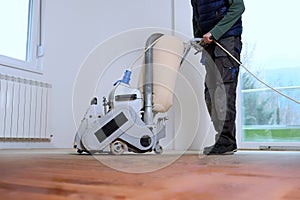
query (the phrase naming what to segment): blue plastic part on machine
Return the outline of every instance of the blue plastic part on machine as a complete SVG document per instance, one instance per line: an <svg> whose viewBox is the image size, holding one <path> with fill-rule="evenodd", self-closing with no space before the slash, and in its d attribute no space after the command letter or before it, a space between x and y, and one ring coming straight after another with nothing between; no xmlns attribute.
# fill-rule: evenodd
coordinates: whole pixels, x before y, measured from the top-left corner
<svg viewBox="0 0 300 200"><path fill-rule="evenodd" d="M129 84L131 75L131 71L127 70L126 70L123 77L122 82L126 84Z"/></svg>
<svg viewBox="0 0 300 200"><path fill-rule="evenodd" d="M129 70L125 70L124 75L122 80L119 80L114 83L114 86L121 82L129 85L131 75L131 71Z"/></svg>

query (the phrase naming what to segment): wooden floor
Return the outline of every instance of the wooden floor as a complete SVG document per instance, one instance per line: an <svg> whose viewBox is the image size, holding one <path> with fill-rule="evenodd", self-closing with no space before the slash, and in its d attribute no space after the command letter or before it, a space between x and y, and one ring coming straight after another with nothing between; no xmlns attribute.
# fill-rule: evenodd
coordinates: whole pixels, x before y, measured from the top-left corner
<svg viewBox="0 0 300 200"><path fill-rule="evenodd" d="M296 200L300 199L300 152L239 152L233 156L203 156L195 154L188 154L180 157L176 154L154 155L125 155L121 156L101 155L94 156L86 155L77 155L69 150L0 150L0 199L26 199L31 200L36 199L40 200L47 199L63 200L74 199L95 199L99 200L114 199L131 199L144 200L151 199L155 200L164 199L169 200L173 199L188 200L235 199L242 200L253 199L272 200L277 199Z"/></svg>

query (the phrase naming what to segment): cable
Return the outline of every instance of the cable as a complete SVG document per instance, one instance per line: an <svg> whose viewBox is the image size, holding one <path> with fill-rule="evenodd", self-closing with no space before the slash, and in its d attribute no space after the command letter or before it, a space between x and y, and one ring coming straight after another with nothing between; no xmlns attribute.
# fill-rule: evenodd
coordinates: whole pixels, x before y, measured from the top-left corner
<svg viewBox="0 0 300 200"><path fill-rule="evenodd" d="M287 95L286 95L268 84L263 81L259 78L253 73L244 65L237 59L226 49L220 44L215 40L212 41L226 53L236 62L241 66L251 75L258 81L265 86L270 89L282 96L298 104L300 104L300 101L297 100ZM161 37L157 39L150 45L135 59L131 65L130 69L132 70L134 66L138 61L139 59L143 57L144 54L158 42L161 38ZM191 42L191 44L199 53L203 49L199 50L196 48L194 43L198 43L199 44L199 46L203 46L203 44L200 44L203 40L202 39L200 40L192 40L193 44Z"/></svg>
<svg viewBox="0 0 300 200"><path fill-rule="evenodd" d="M298 104L300 104L300 101L297 100L292 98L291 97L284 94L278 90L266 83L259 78L253 73L237 59L226 49L220 44L217 41L213 40L213 42L225 52L236 62L240 65L250 74L258 81L275 92L284 97Z"/></svg>

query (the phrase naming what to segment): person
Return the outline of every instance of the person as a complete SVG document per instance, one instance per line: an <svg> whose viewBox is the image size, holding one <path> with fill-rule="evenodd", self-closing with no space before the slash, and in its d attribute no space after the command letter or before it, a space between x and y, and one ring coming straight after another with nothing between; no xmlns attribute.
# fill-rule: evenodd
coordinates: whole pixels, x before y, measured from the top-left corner
<svg viewBox="0 0 300 200"><path fill-rule="evenodd" d="M234 56L239 60L242 47L241 37L243 28L242 23L242 15L245 9L243 0L191 0L193 11L193 29L195 38L202 38L205 44L204 51L202 53L201 63L205 65L206 72L205 81L205 90L204 88L206 106L214 126L216 133L214 145L204 148L203 154L208 155L216 155L233 154L237 151L236 132L236 92L238 80L239 68L239 64L235 62L232 58L215 43L214 40L220 44Z"/></svg>

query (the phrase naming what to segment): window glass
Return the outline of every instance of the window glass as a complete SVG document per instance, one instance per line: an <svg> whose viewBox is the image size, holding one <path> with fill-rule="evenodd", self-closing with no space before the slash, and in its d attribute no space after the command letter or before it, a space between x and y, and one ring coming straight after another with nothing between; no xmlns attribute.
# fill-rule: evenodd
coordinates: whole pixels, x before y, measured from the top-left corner
<svg viewBox="0 0 300 200"><path fill-rule="evenodd" d="M0 54L6 56L21 60L26 61L27 55L28 33L30 33L29 18L29 0L0 0L0 22L1 26L0 37Z"/></svg>
<svg viewBox="0 0 300 200"><path fill-rule="evenodd" d="M41 38L42 30L42 0L0 0L0 22L1 26L0 37L0 67L10 67L23 70L37 73L41 73L41 58L44 53L44 49L42 45L42 36Z"/></svg>
<svg viewBox="0 0 300 200"><path fill-rule="evenodd" d="M300 1L294 0L288 0L284 4L271 0L249 0L245 1L246 10L243 16L244 33L243 34L243 50L242 61L251 71L264 81L281 92L299 101L300 99L300 81L299 77L300 65L300 50L299 52L300 41L294 38L296 36L300 34L300 30L296 16L300 5ZM281 96L260 83L246 71L242 69L241 74L242 96L242 128L243 130L242 141L247 142L300 142L300 105Z"/></svg>

